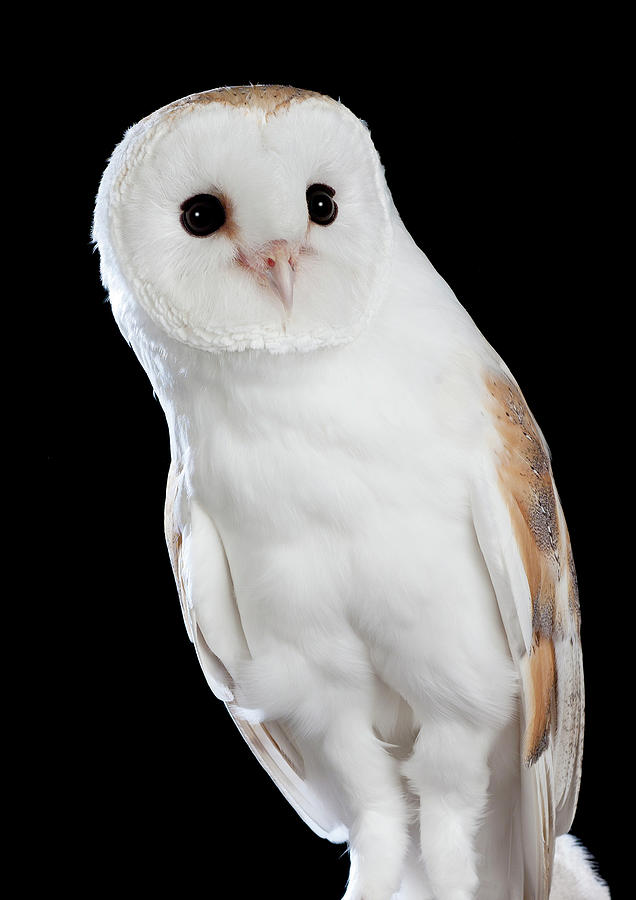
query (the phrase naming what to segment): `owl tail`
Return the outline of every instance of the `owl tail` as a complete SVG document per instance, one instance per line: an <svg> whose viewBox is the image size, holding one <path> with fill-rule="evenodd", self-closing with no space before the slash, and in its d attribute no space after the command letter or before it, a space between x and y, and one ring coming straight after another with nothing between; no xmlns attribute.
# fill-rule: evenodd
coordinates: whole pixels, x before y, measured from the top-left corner
<svg viewBox="0 0 636 900"><path fill-rule="evenodd" d="M550 900L610 900L610 892L607 885L596 872L593 858L578 840L571 834L566 834L559 837L556 842L554 869Z"/></svg>

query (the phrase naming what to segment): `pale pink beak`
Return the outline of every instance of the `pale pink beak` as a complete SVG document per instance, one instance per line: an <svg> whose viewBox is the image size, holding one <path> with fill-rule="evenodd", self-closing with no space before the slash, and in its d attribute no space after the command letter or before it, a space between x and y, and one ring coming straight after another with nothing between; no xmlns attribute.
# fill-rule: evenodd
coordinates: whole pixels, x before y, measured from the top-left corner
<svg viewBox="0 0 636 900"><path fill-rule="evenodd" d="M256 252L239 250L237 258L238 263L247 268L263 283L269 286L283 304L287 319L291 315L293 304L293 296L295 272L295 260L293 251L285 240L275 240L265 245Z"/></svg>
<svg viewBox="0 0 636 900"><path fill-rule="evenodd" d="M291 315L293 304L294 274L293 261L288 246L283 242L276 242L277 246L265 257L266 273L269 283L281 301L288 317Z"/></svg>

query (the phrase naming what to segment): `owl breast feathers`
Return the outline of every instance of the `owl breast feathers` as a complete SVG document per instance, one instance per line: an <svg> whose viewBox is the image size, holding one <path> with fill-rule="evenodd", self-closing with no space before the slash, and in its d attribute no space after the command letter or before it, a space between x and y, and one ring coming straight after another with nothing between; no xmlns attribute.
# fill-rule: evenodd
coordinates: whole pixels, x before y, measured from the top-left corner
<svg viewBox="0 0 636 900"><path fill-rule="evenodd" d="M224 704L259 761L301 818L321 837L348 842L352 868L344 900L511 898L564 898L575 880L581 897L609 897L574 840L566 837L576 809L583 735L583 685L576 581L568 532L552 475L548 448L514 378L408 234L393 204L367 127L340 103L311 92L277 85L213 90L170 103L129 130L109 162L100 187L93 229L116 322L141 362L167 417L172 457L166 499L166 535L186 627L211 690ZM297 886L288 896L309 896L311 886Z"/></svg>

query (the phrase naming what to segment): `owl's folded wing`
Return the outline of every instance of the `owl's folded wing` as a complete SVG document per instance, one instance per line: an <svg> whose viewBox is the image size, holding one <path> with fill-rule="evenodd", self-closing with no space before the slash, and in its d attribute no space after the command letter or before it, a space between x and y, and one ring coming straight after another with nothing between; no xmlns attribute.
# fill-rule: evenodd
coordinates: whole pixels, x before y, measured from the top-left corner
<svg viewBox="0 0 636 900"><path fill-rule="evenodd" d="M486 407L491 439L479 463L472 491L472 509L477 538L491 578L513 658L519 670L522 696L520 747L523 843L528 896L547 899L556 836L568 831L574 815L579 787L582 749L584 704L577 587L567 528L552 476L548 449L516 383L504 370L486 375Z"/></svg>
<svg viewBox="0 0 636 900"><path fill-rule="evenodd" d="M286 799L308 826L319 836L338 842L347 839L343 827L326 808L304 777L304 762L299 752L289 739L279 722L250 722L235 704L235 674L242 661L249 660L250 655L235 599L231 575L222 542L214 523L195 501L187 500L182 484L182 475L173 462L168 477L165 511L165 533L186 628L209 686L217 698L223 701L246 742Z"/></svg>

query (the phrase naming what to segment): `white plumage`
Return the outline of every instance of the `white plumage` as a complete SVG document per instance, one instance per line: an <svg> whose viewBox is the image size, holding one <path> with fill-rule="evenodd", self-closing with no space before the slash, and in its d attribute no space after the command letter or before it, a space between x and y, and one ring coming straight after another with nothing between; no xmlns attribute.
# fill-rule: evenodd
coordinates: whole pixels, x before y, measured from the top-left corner
<svg viewBox="0 0 636 900"><path fill-rule="evenodd" d="M146 370L169 424L172 459L166 501L166 532L186 625L210 688L223 701L257 757L300 816L322 837L349 842L352 864L345 900L452 900L549 897L557 835L568 831L576 808L583 729L583 690L576 583L565 522L553 484L547 448L512 376L406 231L395 209L367 129L348 109L328 98L291 88L258 86L217 90L176 101L132 128L115 151L101 183L93 228L116 321ZM569 898L575 878L580 878L579 898L610 896L571 843L557 852L553 897Z"/></svg>

